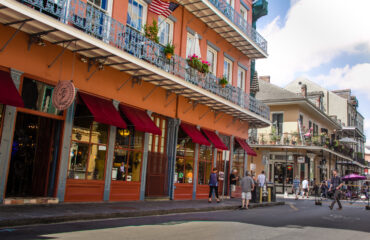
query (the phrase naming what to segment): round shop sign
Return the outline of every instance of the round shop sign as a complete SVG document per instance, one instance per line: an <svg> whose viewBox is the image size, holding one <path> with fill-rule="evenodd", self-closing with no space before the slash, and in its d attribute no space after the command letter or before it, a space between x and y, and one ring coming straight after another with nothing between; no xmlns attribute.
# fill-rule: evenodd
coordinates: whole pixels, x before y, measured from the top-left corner
<svg viewBox="0 0 370 240"><path fill-rule="evenodd" d="M53 92L52 98L52 102L55 107L59 110L64 110L66 109L73 103L76 93L75 87L72 81L59 81Z"/></svg>

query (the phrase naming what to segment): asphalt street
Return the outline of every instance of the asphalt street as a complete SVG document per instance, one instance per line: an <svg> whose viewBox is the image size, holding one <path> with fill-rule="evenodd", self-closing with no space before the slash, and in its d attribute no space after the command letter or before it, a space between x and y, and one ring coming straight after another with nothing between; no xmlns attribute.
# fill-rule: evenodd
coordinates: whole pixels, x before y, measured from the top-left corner
<svg viewBox="0 0 370 240"><path fill-rule="evenodd" d="M136 239L140 240L153 239L174 239L178 240L187 239L265 239L298 239L302 240L309 239L359 239L363 240L370 239L370 211L365 209L365 202L356 202L352 204L345 201L343 210L332 210L328 209L329 202L324 201L322 206L315 206L313 200L286 200L287 205L246 210L218 211L199 213L192 213L145 217L88 221L82 221L54 224L38 225L0 229L0 239L87 239L91 240L100 239Z"/></svg>

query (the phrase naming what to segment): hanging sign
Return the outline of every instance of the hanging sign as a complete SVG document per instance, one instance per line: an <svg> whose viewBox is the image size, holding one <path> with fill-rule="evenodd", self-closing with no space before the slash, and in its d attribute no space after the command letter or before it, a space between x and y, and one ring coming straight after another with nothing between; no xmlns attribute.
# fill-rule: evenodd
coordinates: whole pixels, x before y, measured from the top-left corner
<svg viewBox="0 0 370 240"><path fill-rule="evenodd" d="M298 163L305 163L305 157L301 156L297 158Z"/></svg>
<svg viewBox="0 0 370 240"><path fill-rule="evenodd" d="M252 163L250 165L250 169L251 171L255 171L256 169L256 164Z"/></svg>
<svg viewBox="0 0 370 240"><path fill-rule="evenodd" d="M76 94L76 90L74 85L72 81L60 81L54 89L52 97L52 102L55 108L59 110L64 110L68 108L73 102Z"/></svg>

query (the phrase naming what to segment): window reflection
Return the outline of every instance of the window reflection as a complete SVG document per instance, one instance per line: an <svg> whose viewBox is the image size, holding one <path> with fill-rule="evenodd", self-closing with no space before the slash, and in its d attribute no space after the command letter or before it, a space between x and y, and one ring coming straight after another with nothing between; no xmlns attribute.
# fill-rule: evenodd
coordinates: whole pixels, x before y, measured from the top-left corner
<svg viewBox="0 0 370 240"><path fill-rule="evenodd" d="M112 180L123 181L140 181L141 168L142 158L143 142L144 134L143 132L135 131L133 127L129 127L128 129L122 129L118 128L116 134L116 138L114 155L114 159L112 171Z"/></svg>
<svg viewBox="0 0 370 240"><path fill-rule="evenodd" d="M77 104L75 113L74 122L72 130L72 139L68 171L68 179L104 180L106 155L107 151L108 135L109 125L94 122L92 117L86 106L82 104Z"/></svg>
<svg viewBox="0 0 370 240"><path fill-rule="evenodd" d="M179 132L177 145L176 160L176 168L175 175L174 179L175 183L193 183L193 171L195 151L195 145L192 141L190 137L189 137L183 132L181 128L180 127Z"/></svg>

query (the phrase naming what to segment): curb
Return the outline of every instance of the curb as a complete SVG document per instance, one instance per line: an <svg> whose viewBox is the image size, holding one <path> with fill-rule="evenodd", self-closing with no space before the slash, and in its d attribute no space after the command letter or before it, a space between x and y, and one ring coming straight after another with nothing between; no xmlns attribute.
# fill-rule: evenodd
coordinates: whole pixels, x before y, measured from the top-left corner
<svg viewBox="0 0 370 240"><path fill-rule="evenodd" d="M203 212L215 211L226 210L234 210L239 209L239 206L219 206L217 207L195 208L183 208L163 210L155 210L143 211L127 212L105 213L84 214L70 215L61 216L39 217L19 219L1 220L0 223L0 228L30 225L39 224L44 224L59 223L71 221L84 220L109 219L114 218L125 218L140 217L160 215L164 215L180 213ZM254 208L263 207L277 206L281 205L285 205L285 202L279 201L280 202L263 203L259 203L250 205L250 209Z"/></svg>

